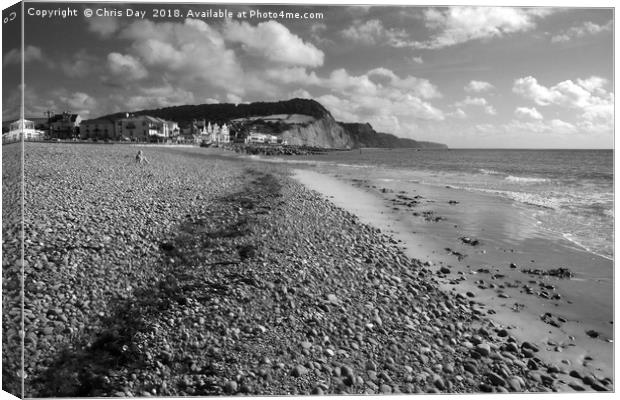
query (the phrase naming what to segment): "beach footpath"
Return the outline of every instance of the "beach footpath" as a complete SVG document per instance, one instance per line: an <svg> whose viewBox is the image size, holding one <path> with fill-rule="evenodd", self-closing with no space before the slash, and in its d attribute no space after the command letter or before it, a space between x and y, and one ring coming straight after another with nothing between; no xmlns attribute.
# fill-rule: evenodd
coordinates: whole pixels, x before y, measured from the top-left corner
<svg viewBox="0 0 620 400"><path fill-rule="evenodd" d="M25 143L25 396L34 397L235 395L449 393L579 391L612 391L611 379L572 371L567 365L548 364L537 357L538 345L517 340L509 331L486 318L485 310L467 296L442 292L431 269L405 255L394 240L292 179L286 166L211 155L209 149L145 148L149 164L135 164L135 146L50 145ZM3 353L3 368L14 368L18 361ZM3 324L10 332L13 315L3 314Z"/></svg>

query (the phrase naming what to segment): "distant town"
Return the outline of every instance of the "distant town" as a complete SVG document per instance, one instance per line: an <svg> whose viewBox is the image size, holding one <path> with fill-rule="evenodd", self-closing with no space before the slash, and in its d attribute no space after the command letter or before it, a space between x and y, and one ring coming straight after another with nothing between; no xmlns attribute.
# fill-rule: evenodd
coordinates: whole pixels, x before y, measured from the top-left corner
<svg viewBox="0 0 620 400"><path fill-rule="evenodd" d="M68 141L162 143L172 144L221 145L231 143L249 143L286 145L287 143L274 135L257 132L248 132L235 126L234 122L211 123L205 119L196 120L186 123L181 123L147 115L135 115L128 113L122 118L102 118L83 120L78 114L67 111L59 114L50 114L48 118L32 118L16 120L3 123L2 143L9 143L22 140L29 141Z"/></svg>

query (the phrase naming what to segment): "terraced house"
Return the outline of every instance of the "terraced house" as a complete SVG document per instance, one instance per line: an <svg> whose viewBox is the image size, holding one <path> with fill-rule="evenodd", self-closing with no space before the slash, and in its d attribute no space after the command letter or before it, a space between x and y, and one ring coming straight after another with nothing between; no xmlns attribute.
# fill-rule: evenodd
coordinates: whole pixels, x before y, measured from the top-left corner
<svg viewBox="0 0 620 400"><path fill-rule="evenodd" d="M97 119L85 120L80 123L80 139L91 139L116 140L120 139L116 131L116 124L114 120L106 118L99 118Z"/></svg>
<svg viewBox="0 0 620 400"><path fill-rule="evenodd" d="M121 119L116 122L117 135L123 140L143 142L159 142L166 141L170 136L170 122L163 119L149 116L129 116L126 118ZM173 124L173 129L176 129Z"/></svg>
<svg viewBox="0 0 620 400"><path fill-rule="evenodd" d="M79 128L82 118L77 114L73 114L67 111L60 114L56 114L50 118L50 135L52 138L65 139L69 139L76 138L79 134Z"/></svg>

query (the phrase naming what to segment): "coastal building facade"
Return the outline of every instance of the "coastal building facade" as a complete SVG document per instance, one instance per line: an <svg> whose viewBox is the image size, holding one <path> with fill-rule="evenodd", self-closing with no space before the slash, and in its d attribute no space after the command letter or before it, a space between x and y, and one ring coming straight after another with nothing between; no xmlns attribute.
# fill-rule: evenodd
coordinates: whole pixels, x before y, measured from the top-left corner
<svg viewBox="0 0 620 400"><path fill-rule="evenodd" d="M166 141L170 135L170 128L169 121L154 117L141 115L143 116L132 116L118 120L116 126L118 136L123 140L143 142L157 142Z"/></svg>
<svg viewBox="0 0 620 400"><path fill-rule="evenodd" d="M170 138L175 138L179 136L181 131L178 123L173 121L166 121L166 122L168 126L168 130Z"/></svg>
<svg viewBox="0 0 620 400"><path fill-rule="evenodd" d="M117 140L118 136L116 130L116 124L114 120L106 118L98 118L100 119L83 120L80 125L80 139L92 139Z"/></svg>
<svg viewBox="0 0 620 400"><path fill-rule="evenodd" d="M50 131L50 135L52 138L65 139L71 139L77 137L79 134L79 128L82 118L77 114L73 114L69 112L63 112L63 113L52 116L49 121Z"/></svg>
<svg viewBox="0 0 620 400"><path fill-rule="evenodd" d="M212 126L209 122L208 127L208 133L210 142L218 144L230 143L230 130L225 122L221 127L217 123Z"/></svg>
<svg viewBox="0 0 620 400"><path fill-rule="evenodd" d="M245 143L268 144L275 144L279 143L279 139L277 136L263 133L252 132L245 138ZM285 144L287 143L282 143Z"/></svg>
<svg viewBox="0 0 620 400"><path fill-rule="evenodd" d="M9 143L18 141L23 140L27 141L32 140L44 140L45 132L35 129L35 122L25 119L20 119L9 124L9 131L2 135L3 143Z"/></svg>

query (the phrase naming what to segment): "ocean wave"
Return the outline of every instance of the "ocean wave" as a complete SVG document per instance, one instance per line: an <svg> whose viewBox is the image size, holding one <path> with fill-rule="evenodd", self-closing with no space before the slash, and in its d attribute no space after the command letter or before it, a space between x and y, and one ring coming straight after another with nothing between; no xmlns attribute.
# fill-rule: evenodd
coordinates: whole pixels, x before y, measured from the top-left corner
<svg viewBox="0 0 620 400"><path fill-rule="evenodd" d="M545 178L527 177L522 177L509 175L509 176L504 179L511 182L522 183L538 183L547 182L550 180Z"/></svg>
<svg viewBox="0 0 620 400"><path fill-rule="evenodd" d="M452 188L465 190L469 191L486 193L494 195L498 195L521 203L547 209L557 210L561 207L562 203L559 198L532 193L494 189L484 188L452 186L446 185L446 187L450 186Z"/></svg>
<svg viewBox="0 0 620 400"><path fill-rule="evenodd" d="M356 169L373 168L377 168L377 166L376 165L362 164L355 164L339 163L334 164L339 167L353 168Z"/></svg>
<svg viewBox="0 0 620 400"><path fill-rule="evenodd" d="M493 170L483 169L485 168L481 168L477 170L484 175L503 175L503 173Z"/></svg>
<svg viewBox="0 0 620 400"><path fill-rule="evenodd" d="M577 239L573 234L567 233L562 233L562 237L574 245L575 245L580 249L585 250L585 251L593 254L613 261L613 255L606 254L602 251L598 251L589 247L582 243L581 239Z"/></svg>

